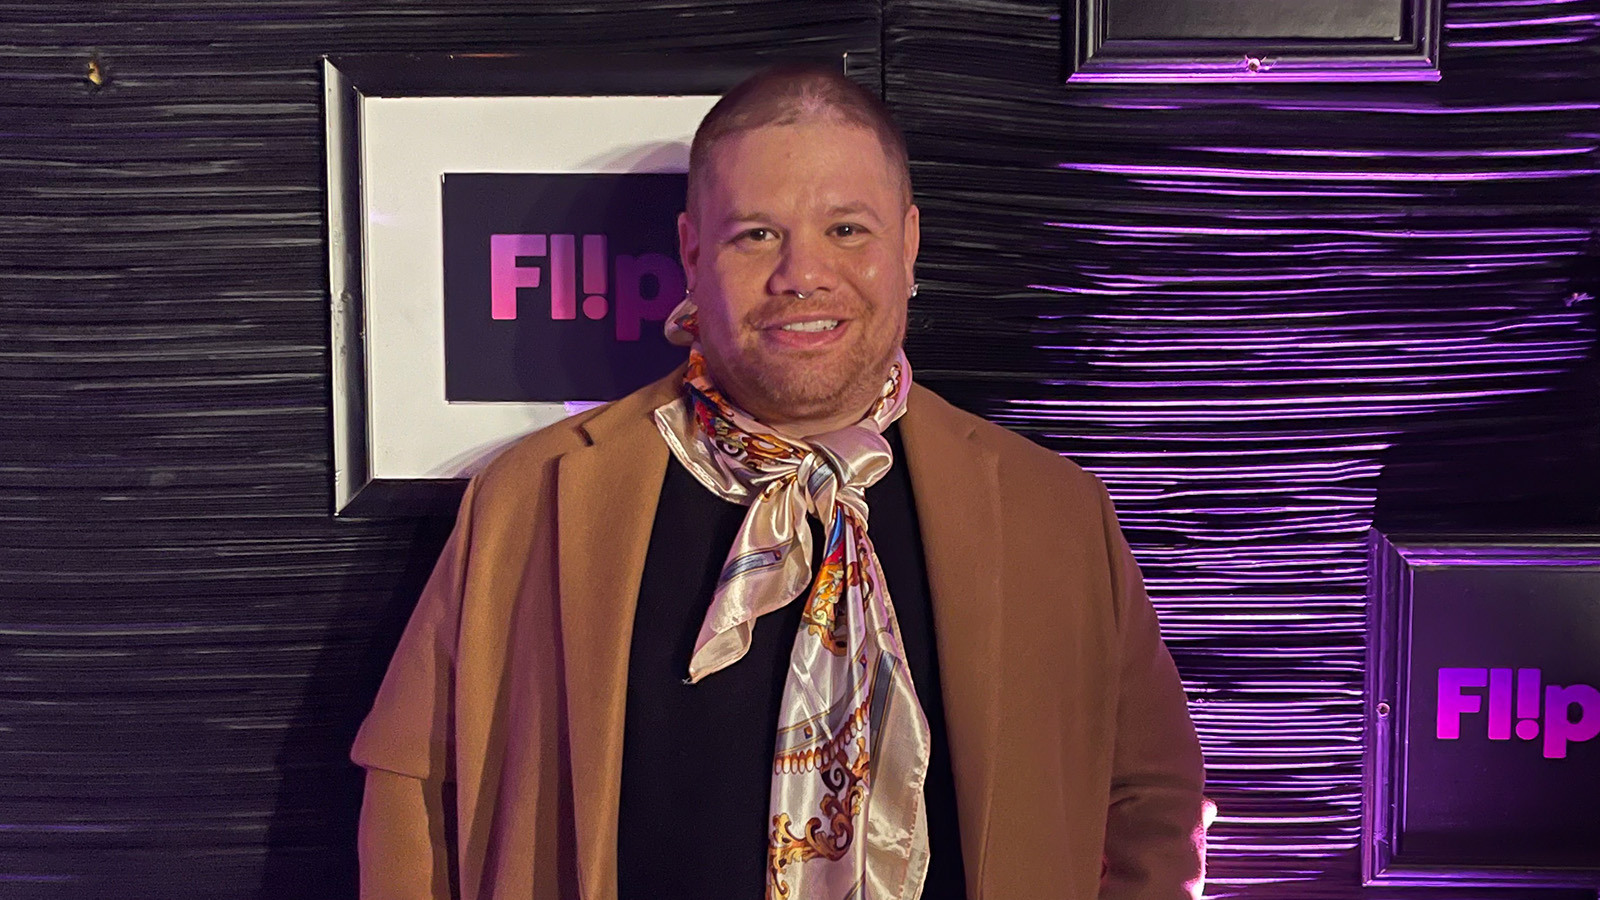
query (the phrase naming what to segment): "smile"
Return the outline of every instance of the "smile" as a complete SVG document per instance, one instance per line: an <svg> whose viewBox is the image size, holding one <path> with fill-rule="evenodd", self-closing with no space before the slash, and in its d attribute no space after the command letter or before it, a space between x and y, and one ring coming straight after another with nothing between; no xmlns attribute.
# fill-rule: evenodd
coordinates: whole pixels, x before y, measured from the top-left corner
<svg viewBox="0 0 1600 900"><path fill-rule="evenodd" d="M794 332L818 332L831 331L839 325L839 320L826 319L792 323L781 326L782 330Z"/></svg>

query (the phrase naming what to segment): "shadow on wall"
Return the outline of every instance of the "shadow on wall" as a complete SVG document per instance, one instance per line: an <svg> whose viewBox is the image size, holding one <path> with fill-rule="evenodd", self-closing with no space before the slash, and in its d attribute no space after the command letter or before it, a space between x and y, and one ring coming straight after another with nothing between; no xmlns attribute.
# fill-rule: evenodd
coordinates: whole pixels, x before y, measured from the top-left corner
<svg viewBox="0 0 1600 900"><path fill-rule="evenodd" d="M348 759L349 748L379 686L400 636L453 525L453 517L398 521L391 527L395 545L404 546L404 569L380 583L357 572L346 578L336 593L343 601L336 621L329 624L315 665L305 684L303 697L276 759L280 783L266 838L266 857L258 896L263 900L340 900L357 897L356 831L365 773Z"/></svg>
<svg viewBox="0 0 1600 900"><path fill-rule="evenodd" d="M1426 420L1397 441L1382 458L1374 525L1386 532L1537 530L1600 531L1600 346L1591 345L1588 358L1554 378L1548 390L1475 412L1471 424L1463 425L1441 416ZM1588 308L1588 323L1600 325L1600 278L1589 278L1575 293Z"/></svg>

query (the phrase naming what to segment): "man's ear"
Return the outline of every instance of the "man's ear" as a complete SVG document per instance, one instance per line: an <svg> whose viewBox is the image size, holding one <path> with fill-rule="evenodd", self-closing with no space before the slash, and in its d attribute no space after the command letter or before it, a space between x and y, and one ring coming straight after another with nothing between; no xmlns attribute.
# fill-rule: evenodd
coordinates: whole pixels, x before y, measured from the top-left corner
<svg viewBox="0 0 1600 900"><path fill-rule="evenodd" d="M903 222L903 261L906 281L908 285L915 282L915 265L920 246L920 211L916 205L908 205Z"/></svg>
<svg viewBox="0 0 1600 900"><path fill-rule="evenodd" d="M692 291L695 287L694 282L700 249L698 228L688 212L679 212L677 221L680 261L684 269L687 288Z"/></svg>

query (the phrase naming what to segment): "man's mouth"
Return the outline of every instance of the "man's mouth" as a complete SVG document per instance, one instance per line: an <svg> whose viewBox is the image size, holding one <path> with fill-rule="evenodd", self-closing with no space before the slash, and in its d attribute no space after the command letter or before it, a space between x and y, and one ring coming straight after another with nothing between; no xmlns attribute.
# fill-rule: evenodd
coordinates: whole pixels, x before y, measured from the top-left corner
<svg viewBox="0 0 1600 900"><path fill-rule="evenodd" d="M820 319L807 321L791 323L781 326L781 330L793 332L821 332L830 331L838 327L840 320L832 319Z"/></svg>

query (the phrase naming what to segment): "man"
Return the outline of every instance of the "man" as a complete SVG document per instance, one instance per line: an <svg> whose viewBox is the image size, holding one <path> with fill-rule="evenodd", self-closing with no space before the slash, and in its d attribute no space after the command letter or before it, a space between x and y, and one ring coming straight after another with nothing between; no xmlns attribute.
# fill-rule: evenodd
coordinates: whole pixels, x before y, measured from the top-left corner
<svg viewBox="0 0 1600 900"><path fill-rule="evenodd" d="M691 150L688 202L677 226L689 292L667 329L692 350L686 368L630 396L527 437L477 476L352 754L369 771L360 835L363 896L498 898L990 898L1187 897L1201 876L1201 761L1180 684L1103 486L1074 465L915 386L901 348L920 235L902 137L878 100L836 73L795 67L770 70L733 89L704 119Z"/></svg>

